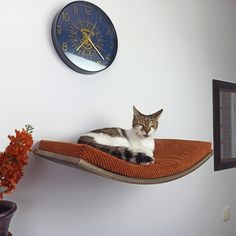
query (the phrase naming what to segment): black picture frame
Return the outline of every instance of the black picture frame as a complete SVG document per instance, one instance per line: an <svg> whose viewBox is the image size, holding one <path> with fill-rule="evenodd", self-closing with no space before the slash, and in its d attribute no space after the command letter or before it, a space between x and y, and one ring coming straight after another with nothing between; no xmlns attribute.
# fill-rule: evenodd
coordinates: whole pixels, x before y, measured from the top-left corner
<svg viewBox="0 0 236 236"><path fill-rule="evenodd" d="M213 96L213 121L214 153L214 167L215 171L236 167L236 139L235 141L236 134L235 130L236 124L236 84L228 82L216 80L212 80Z"/></svg>

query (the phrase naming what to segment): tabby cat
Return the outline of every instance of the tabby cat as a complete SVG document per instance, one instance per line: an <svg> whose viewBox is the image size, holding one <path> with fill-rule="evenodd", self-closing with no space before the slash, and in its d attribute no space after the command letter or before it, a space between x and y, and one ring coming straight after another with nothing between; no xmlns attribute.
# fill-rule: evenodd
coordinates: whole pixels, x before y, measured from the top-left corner
<svg viewBox="0 0 236 236"><path fill-rule="evenodd" d="M94 130L89 132L85 134L79 138L78 143L90 145L114 156L132 163L147 165L154 162L153 152L154 150L154 138L152 137L158 126L158 121L163 109L160 110L153 114L145 115L140 112L133 106L133 118L132 129L127 130L120 128L107 128Z"/></svg>

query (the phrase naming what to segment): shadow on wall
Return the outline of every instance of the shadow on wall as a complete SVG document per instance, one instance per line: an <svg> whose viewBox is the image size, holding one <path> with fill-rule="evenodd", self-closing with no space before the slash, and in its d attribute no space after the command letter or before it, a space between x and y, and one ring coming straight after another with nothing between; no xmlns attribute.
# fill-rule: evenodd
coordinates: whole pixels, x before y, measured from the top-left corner
<svg viewBox="0 0 236 236"><path fill-rule="evenodd" d="M144 186L122 183L104 178L78 169L65 166L43 159L31 153L29 164L26 169L25 174L20 184L18 191L16 191L16 197L19 203L26 205L30 208L29 204L35 204L38 202L45 202L46 205L50 204L60 203L66 201L78 203L80 210L85 213L89 208L92 209L100 208L106 211L106 207L112 207L115 200L116 206L121 204L129 198L135 197L136 191Z"/></svg>
<svg viewBox="0 0 236 236"><path fill-rule="evenodd" d="M125 206L130 200L134 199L138 189L136 189L142 187L109 180L84 171L60 165L40 158L31 154L29 163L25 171L25 175L19 185L19 187L13 196L17 203L18 207L16 214L17 224L26 226L30 224L34 224L34 219L41 219L39 224L35 221L36 225L40 224L47 225L52 228L56 228L66 230L62 227L70 227L74 225L82 227L90 222L105 224L103 219L109 216L114 211L113 217L118 219L118 213L121 208L128 210ZM22 232L17 233L28 235L32 234L32 228L29 233L26 228L22 228ZM12 227L12 232L14 232L14 223ZM123 213L128 215L128 212ZM40 211L38 207L40 204ZM37 231L34 233L37 235ZM62 222L64 222L66 226Z"/></svg>

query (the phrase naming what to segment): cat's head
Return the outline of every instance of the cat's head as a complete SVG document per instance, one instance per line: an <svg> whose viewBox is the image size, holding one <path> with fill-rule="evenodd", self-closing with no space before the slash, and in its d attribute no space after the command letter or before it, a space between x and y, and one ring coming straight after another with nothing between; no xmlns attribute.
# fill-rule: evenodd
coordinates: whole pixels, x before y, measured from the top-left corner
<svg viewBox="0 0 236 236"><path fill-rule="evenodd" d="M133 128L136 132L137 135L141 137L149 137L153 135L157 129L158 127L158 121L160 116L163 111L163 109L160 110L152 114L148 115L143 114L140 112L133 106Z"/></svg>

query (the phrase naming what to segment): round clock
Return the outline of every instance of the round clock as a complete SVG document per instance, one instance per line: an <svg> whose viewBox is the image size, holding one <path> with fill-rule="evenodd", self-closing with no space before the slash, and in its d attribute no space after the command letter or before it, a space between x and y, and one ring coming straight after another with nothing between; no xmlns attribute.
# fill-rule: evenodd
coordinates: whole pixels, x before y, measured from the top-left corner
<svg viewBox="0 0 236 236"><path fill-rule="evenodd" d="M111 65L116 56L118 43L116 31L111 21L104 11L95 5L85 1L74 1L65 6L55 17L52 26L52 40L57 53L67 66L76 71L85 74L91 74L102 71Z"/></svg>

